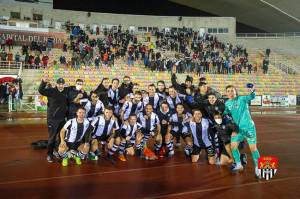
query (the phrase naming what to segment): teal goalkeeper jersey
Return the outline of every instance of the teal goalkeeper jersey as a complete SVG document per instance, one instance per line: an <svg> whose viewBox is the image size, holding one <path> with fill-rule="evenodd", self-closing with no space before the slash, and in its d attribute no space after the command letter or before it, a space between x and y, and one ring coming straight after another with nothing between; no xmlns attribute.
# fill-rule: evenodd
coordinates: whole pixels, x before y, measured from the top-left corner
<svg viewBox="0 0 300 199"><path fill-rule="evenodd" d="M239 130L246 131L249 129L253 128L255 126L253 121L251 117L249 109L248 104L251 100L255 98L255 92L252 92L252 93L246 96L238 96L232 99L227 100L225 104L225 108L224 115L226 114L230 114L232 117L236 125L238 125L239 129Z"/></svg>

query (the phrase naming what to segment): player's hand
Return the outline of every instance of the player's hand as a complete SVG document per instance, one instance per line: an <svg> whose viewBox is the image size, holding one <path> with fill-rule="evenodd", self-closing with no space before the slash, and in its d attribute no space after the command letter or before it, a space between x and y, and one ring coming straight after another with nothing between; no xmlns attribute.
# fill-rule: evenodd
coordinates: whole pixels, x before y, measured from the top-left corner
<svg viewBox="0 0 300 199"><path fill-rule="evenodd" d="M150 134L152 136L156 135L155 134L155 132L151 131Z"/></svg>
<svg viewBox="0 0 300 199"><path fill-rule="evenodd" d="M162 124L167 124L167 121L166 120L162 120Z"/></svg>
<svg viewBox="0 0 300 199"><path fill-rule="evenodd" d="M60 146L60 147L64 147L62 148L66 147L66 142L65 141L61 141Z"/></svg>
<svg viewBox="0 0 300 199"><path fill-rule="evenodd" d="M119 100L119 103L123 104L124 102L125 104L126 99L121 99L123 100Z"/></svg>
<svg viewBox="0 0 300 199"><path fill-rule="evenodd" d="M79 99L83 98L83 94L81 93L80 92L77 96L78 100Z"/></svg>
<svg viewBox="0 0 300 199"><path fill-rule="evenodd" d="M125 139L127 140L125 141L128 141L132 138L129 136L128 135Z"/></svg>
<svg viewBox="0 0 300 199"><path fill-rule="evenodd" d="M251 92L251 93L255 91L255 86L254 84L252 88L248 88L249 92Z"/></svg>
<svg viewBox="0 0 300 199"><path fill-rule="evenodd" d="M234 131L231 135L231 137L233 137L237 136L237 133L235 132Z"/></svg>
<svg viewBox="0 0 300 199"><path fill-rule="evenodd" d="M48 78L44 77L42 79L43 82L50 83L50 80Z"/></svg>
<svg viewBox="0 0 300 199"><path fill-rule="evenodd" d="M126 148L127 153L131 155L135 154L134 153L134 148L132 147L128 147L130 148Z"/></svg>

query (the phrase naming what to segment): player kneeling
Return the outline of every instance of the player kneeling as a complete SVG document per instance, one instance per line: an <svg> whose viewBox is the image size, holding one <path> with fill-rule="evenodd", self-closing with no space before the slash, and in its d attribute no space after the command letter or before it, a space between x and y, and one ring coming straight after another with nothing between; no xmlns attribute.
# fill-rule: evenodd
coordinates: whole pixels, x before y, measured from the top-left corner
<svg viewBox="0 0 300 199"><path fill-rule="evenodd" d="M158 116L153 112L153 108L151 104L147 104L145 108L145 114L141 113L139 115L138 120L142 127L142 131L143 135L142 139L137 141L141 141L142 143L141 147L142 147L147 144L147 142L150 137L154 138L155 142L154 147L155 145L155 153L158 154L162 146L162 142L161 129L160 122ZM144 153L146 159L157 159L157 156L153 155L151 151L147 148L145 148ZM136 155L142 154L141 153L141 149L143 149L144 148L139 149L137 146L137 152L140 153Z"/></svg>
<svg viewBox="0 0 300 199"><path fill-rule="evenodd" d="M183 129L185 125L185 124L189 122L192 116L189 112L185 113L184 107L183 104L177 104L176 107L176 113L172 114L169 120L169 124L166 136L165 137L165 141L168 151L168 156L170 156L174 155L173 139L178 137L180 141L180 137L182 137L186 145L184 150L186 155L189 156L191 155L192 147L192 139L190 134L183 133Z"/></svg>
<svg viewBox="0 0 300 199"><path fill-rule="evenodd" d="M137 124L137 117L135 114L131 114L128 119L128 122L124 123L120 131L121 141L119 149L119 159L122 161L126 161L125 155L131 155L131 156L135 155L135 152L134 145L136 149L140 151L142 147L141 144L142 138L143 136L141 131L142 127L138 122Z"/></svg>
<svg viewBox="0 0 300 199"><path fill-rule="evenodd" d="M220 165L225 165L234 163L233 162L233 158L231 150L231 146L230 144L232 135L236 135L238 133L238 129L237 125L235 125L233 121L228 119L222 119L222 114L218 111L214 113L214 119L215 123L214 127L221 142L220 145L220 153L218 157L220 161L219 162ZM246 154L242 153L240 157L242 164L245 165L247 164L247 158Z"/></svg>
<svg viewBox="0 0 300 199"><path fill-rule="evenodd" d="M111 107L106 107L104 110L104 114L96 117L91 124L95 127L94 131L92 135L91 148L90 155L90 159L95 160L99 159L96 157L100 155L99 143L100 144L107 144L108 153L107 155L108 159L112 160L113 158L113 154L118 150L120 142L120 138L117 132L119 128L117 120L113 116L113 111Z"/></svg>
<svg viewBox="0 0 300 199"><path fill-rule="evenodd" d="M201 149L205 149L206 153L207 153L208 159L209 164L215 164L215 152L209 137L210 133L209 135L210 128L208 120L204 118L202 118L202 114L201 111L197 109L193 111L193 117L191 121L187 123L185 128L183 129L183 133L190 134L192 135L193 141L193 148L191 158L192 162L194 163L198 161L200 152L201 152Z"/></svg>
<svg viewBox="0 0 300 199"><path fill-rule="evenodd" d="M89 150L89 143L91 134L93 130L93 126L90 123L85 117L86 112L84 108L80 107L77 111L76 113L77 117L69 120L67 122L61 130L60 133L60 137L61 143L60 143L58 152L61 157L63 158L62 163L63 166L67 166L69 158L74 158L76 162L77 166L81 164L81 159L85 158Z"/></svg>

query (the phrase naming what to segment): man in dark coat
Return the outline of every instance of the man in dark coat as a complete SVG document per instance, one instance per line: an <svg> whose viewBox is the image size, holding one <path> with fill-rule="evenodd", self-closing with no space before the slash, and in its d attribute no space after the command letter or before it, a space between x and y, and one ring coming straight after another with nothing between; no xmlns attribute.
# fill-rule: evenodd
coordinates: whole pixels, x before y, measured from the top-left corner
<svg viewBox="0 0 300 199"><path fill-rule="evenodd" d="M63 126L66 120L67 110L67 100L68 88L64 87L65 82L63 78L59 78L56 83L58 85L54 88L49 84L49 80L43 79L39 87L39 93L42 95L47 96L48 100L47 117L48 135L49 133L48 142L47 161L49 162L53 162L53 154L55 146L57 136L59 132Z"/></svg>

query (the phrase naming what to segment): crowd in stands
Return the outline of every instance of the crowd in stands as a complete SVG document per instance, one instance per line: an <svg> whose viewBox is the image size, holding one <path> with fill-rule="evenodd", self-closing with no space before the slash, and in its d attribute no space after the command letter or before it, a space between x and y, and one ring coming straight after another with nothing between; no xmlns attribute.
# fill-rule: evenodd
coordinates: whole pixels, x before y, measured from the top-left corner
<svg viewBox="0 0 300 199"><path fill-rule="evenodd" d="M112 67L117 59L123 59L129 67L136 65L143 65L153 71L170 71L173 65L176 64L179 73L189 73L193 72L199 75L204 73L223 74L248 73L257 72L258 64L249 62L247 49L238 45L234 47L232 44L220 42L215 36L207 34L200 35L200 33L187 28L172 30L168 32L156 30L152 32L152 36L156 36L156 41L151 41L151 35L147 34L144 42L138 41L137 35L127 30L123 32L120 24L117 29L104 29L101 36L99 28L97 32L83 30L78 26L71 27L70 34L70 38L63 45L61 54L51 65L55 64L69 66L78 69L83 66L99 69L101 67ZM30 46L22 45L22 52L13 55L10 51L13 46L13 40L5 41L1 40L1 61L21 61L25 63L25 66L32 68L47 67L49 64L49 52L53 47L53 41L50 37L47 42L42 43L32 42ZM264 73L267 73L268 61L264 62ZM66 51L70 54L71 59L69 61ZM5 50L7 45L9 50ZM94 35L89 34L94 32Z"/></svg>

